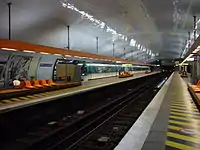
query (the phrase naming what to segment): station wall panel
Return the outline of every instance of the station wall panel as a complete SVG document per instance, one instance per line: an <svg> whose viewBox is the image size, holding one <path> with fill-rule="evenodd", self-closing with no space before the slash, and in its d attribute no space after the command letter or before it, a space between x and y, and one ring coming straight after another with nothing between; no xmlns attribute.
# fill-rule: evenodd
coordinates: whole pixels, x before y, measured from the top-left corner
<svg viewBox="0 0 200 150"><path fill-rule="evenodd" d="M38 80L43 79L52 79L54 65L56 61L59 57L58 56L50 55L43 55L40 60L39 65L38 63L37 74L37 78Z"/></svg>
<svg viewBox="0 0 200 150"><path fill-rule="evenodd" d="M40 60L41 60L42 56L36 56L34 57L33 57L32 61L31 61L28 73L28 77L30 77L28 79L30 80L32 76L35 80L35 77L37 77L37 71Z"/></svg>

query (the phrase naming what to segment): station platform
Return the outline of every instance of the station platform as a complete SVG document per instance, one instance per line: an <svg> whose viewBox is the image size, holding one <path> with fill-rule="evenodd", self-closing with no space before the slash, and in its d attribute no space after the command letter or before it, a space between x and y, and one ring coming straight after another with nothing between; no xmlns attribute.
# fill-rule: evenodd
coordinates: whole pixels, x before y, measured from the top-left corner
<svg viewBox="0 0 200 150"><path fill-rule="evenodd" d="M83 82L81 86L53 91L36 94L24 96L25 97L20 97L2 100L0 102L0 113L2 113L13 110L29 106L33 105L50 101L65 97L74 95L76 94L85 92L99 88L115 84L131 80L143 77L148 76L159 73L160 72L151 72L153 73L143 74L137 74L132 77L125 78L121 78L115 77L99 79L95 80L91 80L84 82Z"/></svg>
<svg viewBox="0 0 200 150"><path fill-rule="evenodd" d="M170 77L148 106L138 119L123 138L115 149L116 150L142 150L174 150L178 149L183 150L200 150L200 114L188 90L186 82L183 80L177 72L174 72Z"/></svg>

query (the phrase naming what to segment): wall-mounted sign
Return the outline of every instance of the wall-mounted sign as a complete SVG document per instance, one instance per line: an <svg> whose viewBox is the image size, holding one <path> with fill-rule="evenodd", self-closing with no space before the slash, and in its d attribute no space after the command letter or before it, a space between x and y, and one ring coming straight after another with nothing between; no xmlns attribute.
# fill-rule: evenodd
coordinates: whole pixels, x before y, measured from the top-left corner
<svg viewBox="0 0 200 150"><path fill-rule="evenodd" d="M44 63L40 63L40 67L52 67L53 64Z"/></svg>

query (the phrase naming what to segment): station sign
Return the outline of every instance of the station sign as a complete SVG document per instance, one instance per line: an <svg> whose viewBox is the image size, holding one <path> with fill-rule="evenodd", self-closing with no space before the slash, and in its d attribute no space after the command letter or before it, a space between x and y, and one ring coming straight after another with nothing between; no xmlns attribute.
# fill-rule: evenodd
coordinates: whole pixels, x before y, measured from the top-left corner
<svg viewBox="0 0 200 150"><path fill-rule="evenodd" d="M179 66L188 66L190 64L186 63L182 63L184 64L179 64Z"/></svg>
<svg viewBox="0 0 200 150"><path fill-rule="evenodd" d="M131 64L122 64L123 67L130 67L134 65Z"/></svg>

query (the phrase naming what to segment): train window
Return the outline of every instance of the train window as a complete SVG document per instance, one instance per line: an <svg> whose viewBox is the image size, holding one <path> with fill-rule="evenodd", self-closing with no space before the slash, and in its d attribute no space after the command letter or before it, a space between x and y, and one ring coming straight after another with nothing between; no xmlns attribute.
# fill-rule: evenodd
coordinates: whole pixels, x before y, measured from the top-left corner
<svg viewBox="0 0 200 150"><path fill-rule="evenodd" d="M93 64L95 65L89 64L91 65L86 65L87 75L89 74L106 73L116 72L123 71L140 71L149 70L149 67L145 66L131 66L123 67L120 65L113 65L107 64L109 65L103 64Z"/></svg>

